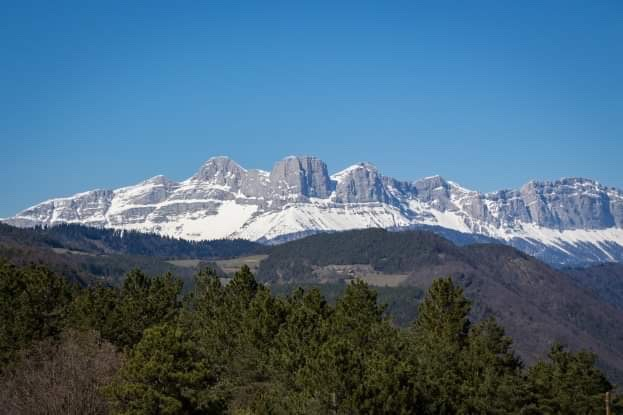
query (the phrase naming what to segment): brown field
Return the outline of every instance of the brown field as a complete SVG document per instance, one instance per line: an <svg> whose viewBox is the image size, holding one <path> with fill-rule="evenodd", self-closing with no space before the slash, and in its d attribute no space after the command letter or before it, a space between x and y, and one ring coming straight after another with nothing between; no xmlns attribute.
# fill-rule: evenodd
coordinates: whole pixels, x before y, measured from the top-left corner
<svg viewBox="0 0 623 415"><path fill-rule="evenodd" d="M314 272L322 283L329 283L341 280L349 282L355 279L360 279L373 286L380 286L394 287L398 286L406 280L408 276L407 274L389 274L381 273L373 269L371 265L367 264L354 264L352 265L330 265L319 267L315 267Z"/></svg>
<svg viewBox="0 0 623 415"><path fill-rule="evenodd" d="M253 255L249 256L244 256L231 259L223 260L219 260L215 261L220 268L227 274L229 275L233 274L239 270L243 265L247 265L253 273L256 273L259 267L260 262L266 258L267 258L267 255Z"/></svg>
<svg viewBox="0 0 623 415"><path fill-rule="evenodd" d="M58 254L72 254L79 255L92 256L96 256L95 254L79 251L72 250L64 248L51 248L53 252L54 252Z"/></svg>

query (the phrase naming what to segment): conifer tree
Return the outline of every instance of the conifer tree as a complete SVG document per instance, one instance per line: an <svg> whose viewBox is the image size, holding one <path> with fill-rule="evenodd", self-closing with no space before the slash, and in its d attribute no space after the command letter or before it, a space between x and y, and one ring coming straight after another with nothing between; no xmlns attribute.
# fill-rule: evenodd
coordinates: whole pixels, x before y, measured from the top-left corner
<svg viewBox="0 0 623 415"><path fill-rule="evenodd" d="M174 324L167 323L147 329L138 344L131 350L127 360L118 374L116 379L106 390L118 414L219 414L224 412L226 406L225 393L218 385L219 375L219 366L213 363L210 356L203 353L189 333Z"/></svg>
<svg viewBox="0 0 623 415"><path fill-rule="evenodd" d="M522 364L520 360L513 352L511 348L511 340L504 335L504 330L497 324L493 318L488 318L475 325L470 329L466 344L462 352L460 369L461 377L460 395L462 399L459 405L459 412L466 413L506 414L512 412L526 403L527 399L527 393L524 380L521 374Z"/></svg>
<svg viewBox="0 0 623 415"><path fill-rule="evenodd" d="M454 284L451 278L441 278L433 282L419 308L418 317L412 329L411 360L412 364L413 378L417 378L416 388L419 390L418 394L423 397L421 410L427 413L444 414L456 413L460 407L462 401L461 386L462 377L460 372L462 351L466 343L470 325L468 318L470 307L469 301L464 297L462 288Z"/></svg>
<svg viewBox="0 0 623 415"><path fill-rule="evenodd" d="M18 268L0 260L0 365L4 366L13 360L17 351L29 345L32 341L58 336L65 324L68 308L74 292L72 288L63 277L58 276L42 266L33 266Z"/></svg>
<svg viewBox="0 0 623 415"><path fill-rule="evenodd" d="M384 307L377 303L375 291L370 289L363 281L356 280L347 287L343 295L339 298L326 328L326 340L320 344L317 355L312 356L309 366L305 368L307 393L314 397L326 413L400 413L406 410L410 396L397 380L398 376L400 346L396 331L383 317Z"/></svg>
<svg viewBox="0 0 623 415"><path fill-rule="evenodd" d="M119 289L103 285L104 284L98 284L94 286L85 288L78 293L73 300L70 307L70 314L68 318L68 324L75 328L82 330L95 330L103 338L111 341L117 329L115 326L115 310L119 302Z"/></svg>
<svg viewBox="0 0 623 415"><path fill-rule="evenodd" d="M132 347L140 340L145 329L157 324L173 320L180 307L180 294L182 286L182 282L168 273L164 275L151 278L139 270L129 272L119 293L117 304L111 314L111 326L110 341L120 347Z"/></svg>
<svg viewBox="0 0 623 415"><path fill-rule="evenodd" d="M314 288L306 291L299 287L283 303L283 308L285 315L284 320L275 336L273 349L270 355L271 389L260 395L253 405L254 410L258 413L293 414L310 414L321 413L322 409L316 392L309 382L312 368L310 361L317 355L322 344L326 341L328 332L327 325L332 311L318 289Z"/></svg>
<svg viewBox="0 0 623 415"><path fill-rule="evenodd" d="M584 351L572 353L556 342L552 347L549 353L549 362L539 362L528 371L528 379L530 388L538 410L545 413L566 414L577 414L600 413L604 407L604 394L612 389L612 386L601 372L595 366L596 358L594 354Z"/></svg>

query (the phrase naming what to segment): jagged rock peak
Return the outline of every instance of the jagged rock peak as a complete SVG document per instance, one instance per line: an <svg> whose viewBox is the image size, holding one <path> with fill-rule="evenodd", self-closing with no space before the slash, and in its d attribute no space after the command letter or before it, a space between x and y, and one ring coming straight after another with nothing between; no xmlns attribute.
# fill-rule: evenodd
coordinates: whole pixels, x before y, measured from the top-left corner
<svg viewBox="0 0 623 415"><path fill-rule="evenodd" d="M610 193L608 188L593 180L575 177L551 181L530 181L521 188L519 193L527 208L534 223L540 226L558 229L603 229L615 226L620 226L623 221L621 214L623 203L615 197L618 191Z"/></svg>
<svg viewBox="0 0 623 415"><path fill-rule="evenodd" d="M432 189L437 187L441 187L448 188L448 183L442 176L438 175L434 175L426 177L416 180L413 184L419 184L419 186L424 187L430 188Z"/></svg>
<svg viewBox="0 0 623 415"><path fill-rule="evenodd" d="M290 195L300 195L308 197L326 198L330 196L332 189L332 184L328 172L326 164L321 160L312 156L289 156L275 163L270 175L270 180L272 188L277 195L284 197Z"/></svg>
<svg viewBox="0 0 623 415"><path fill-rule="evenodd" d="M231 187L233 189L238 187L246 172L246 170L233 160L230 158L225 156L211 157L203 164L199 170L190 180L208 182L212 184Z"/></svg>
<svg viewBox="0 0 623 415"><path fill-rule="evenodd" d="M438 175L423 178L412 183L412 187L418 199L427 203L431 203L438 210L445 211L453 207L452 198L452 185L442 177ZM456 189L462 189L456 184Z"/></svg>
<svg viewBox="0 0 623 415"><path fill-rule="evenodd" d="M392 199L383 182L383 177L372 163L361 162L331 176L336 182L336 203L363 203L378 202L387 203Z"/></svg>
<svg viewBox="0 0 623 415"><path fill-rule="evenodd" d="M339 182L346 178L348 178L354 171L359 170L365 170L373 172L378 173L377 167L371 163L367 162L359 162L348 167L338 172L334 173L331 177L332 180Z"/></svg>
<svg viewBox="0 0 623 415"><path fill-rule="evenodd" d="M527 193L534 192L542 194L556 192L560 192L563 194L570 194L576 192L594 192L593 195L597 195L599 192L610 191L620 192L617 189L601 185L598 181L579 177L570 177L568 178L563 178L553 181L541 181L531 180L522 186L519 191L522 193Z"/></svg>

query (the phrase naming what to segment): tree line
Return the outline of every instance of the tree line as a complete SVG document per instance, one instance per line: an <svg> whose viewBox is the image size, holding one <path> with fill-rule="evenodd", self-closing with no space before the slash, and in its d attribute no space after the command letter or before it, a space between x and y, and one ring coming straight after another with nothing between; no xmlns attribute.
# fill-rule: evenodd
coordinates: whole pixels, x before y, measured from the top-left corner
<svg viewBox="0 0 623 415"><path fill-rule="evenodd" d="M467 318L471 307L461 288L449 278L436 279L421 302L415 322L405 330L390 323L375 291L357 279L330 305L317 288L296 290L285 296L275 296L268 287L259 283L245 266L225 286L211 269L198 273L193 290L182 296L182 282L170 274L150 278L138 269L129 273L120 288L101 285L79 288L41 266L20 267L0 262L0 413L222 414L604 414L606 391L614 395L613 386L595 366L596 356L586 351L572 352L554 343L547 358L527 368L513 352L511 341L493 318L474 323ZM611 413L623 413L623 400L614 396Z"/></svg>

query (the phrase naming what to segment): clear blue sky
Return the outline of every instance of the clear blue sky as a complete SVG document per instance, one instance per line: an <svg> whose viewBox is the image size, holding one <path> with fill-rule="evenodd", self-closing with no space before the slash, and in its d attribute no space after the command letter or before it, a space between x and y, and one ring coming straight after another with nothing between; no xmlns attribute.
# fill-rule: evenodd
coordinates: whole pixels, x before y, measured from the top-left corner
<svg viewBox="0 0 623 415"><path fill-rule="evenodd" d="M564 176L586 176L623 189L623 1L397 1L221 2L151 1L132 6L116 2L14 1L3 1L0 24L0 218L45 199L95 188L114 188L160 174L179 180L189 177L209 156L227 154L246 167L269 169L274 161L290 154L312 154L325 160L333 172L361 160L374 162L384 174L407 180L438 173L467 187L485 191L515 187L531 179L554 179Z"/></svg>

